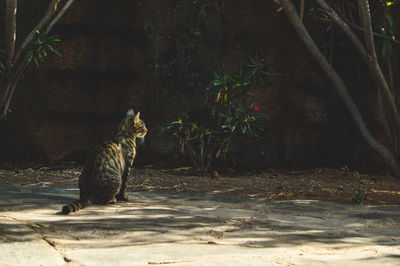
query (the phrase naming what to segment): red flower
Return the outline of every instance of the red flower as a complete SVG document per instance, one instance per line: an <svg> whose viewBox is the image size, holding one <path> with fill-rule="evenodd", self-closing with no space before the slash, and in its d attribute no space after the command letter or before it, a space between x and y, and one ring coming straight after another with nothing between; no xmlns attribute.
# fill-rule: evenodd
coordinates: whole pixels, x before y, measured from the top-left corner
<svg viewBox="0 0 400 266"><path fill-rule="evenodd" d="M256 111L260 111L261 110L261 106L257 104L254 104L254 110Z"/></svg>

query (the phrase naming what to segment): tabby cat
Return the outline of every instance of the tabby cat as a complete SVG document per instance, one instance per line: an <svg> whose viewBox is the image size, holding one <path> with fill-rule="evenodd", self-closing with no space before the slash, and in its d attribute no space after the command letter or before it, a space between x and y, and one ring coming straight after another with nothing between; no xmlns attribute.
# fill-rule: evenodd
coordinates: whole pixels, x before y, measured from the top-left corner
<svg viewBox="0 0 400 266"><path fill-rule="evenodd" d="M139 118L140 112L135 115L133 110L129 110L120 124L115 137L111 140L97 146L90 152L86 161L82 172L79 178L80 199L62 208L62 213L67 214L74 212L93 204L106 204L115 203L117 200L122 201L126 201L125 192L130 169L132 167L136 152L136 138L143 139L147 132L147 129L144 122Z"/></svg>

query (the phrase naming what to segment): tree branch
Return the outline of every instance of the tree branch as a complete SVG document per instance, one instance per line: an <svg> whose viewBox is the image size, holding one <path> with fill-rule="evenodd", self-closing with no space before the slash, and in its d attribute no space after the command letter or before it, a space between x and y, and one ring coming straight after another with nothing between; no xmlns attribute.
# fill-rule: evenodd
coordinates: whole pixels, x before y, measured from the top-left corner
<svg viewBox="0 0 400 266"><path fill-rule="evenodd" d="M364 34L367 51L372 57L372 59L377 61L378 59L377 58L374 41L372 27L370 15L370 12L368 0L358 0L360 10L364 27Z"/></svg>
<svg viewBox="0 0 400 266"><path fill-rule="evenodd" d="M392 38L389 36L384 35L376 32L373 32L373 35L390 41L397 44L400 44L400 41ZM349 26L362 31L364 32L366 30L363 27L359 26L352 22L345 19Z"/></svg>
<svg viewBox="0 0 400 266"><path fill-rule="evenodd" d="M75 1L73 0L68 0L68 1L52 20L47 27L47 32L50 32L53 27L59 20L69 8L72 4Z"/></svg>
<svg viewBox="0 0 400 266"><path fill-rule="evenodd" d="M13 59L15 51L16 31L16 20L17 4L17 0L6 0L5 21L5 34L4 38L5 44L5 77L2 83L2 90L0 93L0 103L2 106L6 99L8 94L10 90L10 86L9 82L13 67Z"/></svg>
<svg viewBox="0 0 400 266"><path fill-rule="evenodd" d="M385 133L389 141L390 146L392 147L392 152L393 150L394 154L397 154L396 148L393 136L391 132L390 127L385 114L384 102L383 101L382 94L381 90L378 90L378 112L379 118L381 122Z"/></svg>
<svg viewBox="0 0 400 266"><path fill-rule="evenodd" d="M4 39L5 43L6 63L6 70L10 68L12 65L12 60L14 56L15 47L16 35L16 20L17 4L17 0L7 0L6 2L5 17L5 34Z"/></svg>
<svg viewBox="0 0 400 266"><path fill-rule="evenodd" d="M396 176L400 176L400 170L397 164L396 158L394 156L387 148L375 140L366 126L364 121L359 111L347 89L343 81L327 60L323 55L305 28L300 19L294 6L290 0L280 0L291 23L295 29L299 36L315 59L320 66L332 81L338 92L344 102L360 131L360 132L369 145L389 164L393 172Z"/></svg>
<svg viewBox="0 0 400 266"><path fill-rule="evenodd" d="M188 148L188 152L196 168L199 169L199 163L201 163L197 161L196 157L198 157L198 156L195 152L193 148L191 147L190 143L186 140L184 140L185 144Z"/></svg>
<svg viewBox="0 0 400 266"><path fill-rule="evenodd" d="M337 13L337 12L326 3L325 0L315 0L321 7L326 14L330 17L332 21L336 23L344 32L353 43L362 55L363 59L367 62L369 61L369 56L364 46L358 38L346 23Z"/></svg>
<svg viewBox="0 0 400 266"><path fill-rule="evenodd" d="M300 5L300 19L303 23L304 14L304 10L305 0L301 0Z"/></svg>
<svg viewBox="0 0 400 266"><path fill-rule="evenodd" d="M7 115L8 109L15 90L16 85L22 76L25 70L29 63L27 59L25 58L21 60L20 59L24 51L27 46L35 37L37 31L41 31L45 26L48 33L69 8L75 0L68 0L57 14L56 13L59 4L61 0L52 0L45 14L39 22L26 37L14 58L10 57L12 61L9 70L9 74L5 80L4 93L2 93L0 98L1 102L1 107L0 120L5 119ZM6 0L11 2L12 0ZM18 0L14 0L16 2ZM15 44L15 38L14 41Z"/></svg>
<svg viewBox="0 0 400 266"><path fill-rule="evenodd" d="M17 63L24 49L34 38L37 31L41 31L45 26L51 20L57 9L58 5L61 0L52 0L45 14L39 22L32 30L27 36L18 50L13 62L15 64Z"/></svg>
<svg viewBox="0 0 400 266"><path fill-rule="evenodd" d="M25 63L19 64L18 68L14 71L14 75L13 76L10 80L11 80L8 84L9 88L9 92L6 97L4 104L1 108L2 108L0 116L0 120L4 120L7 116L7 114L11 100L15 91L16 86L18 82L25 70L29 63L26 59Z"/></svg>
<svg viewBox="0 0 400 266"><path fill-rule="evenodd" d="M382 89L383 94L388 104L389 110L391 113L390 115L394 122L396 131L395 138L400 136L400 119L395 101L395 99L379 65L379 63L376 52L373 35L371 21L369 6L368 0L358 0L358 3L364 26L365 30L364 35L367 48L367 51L370 55L370 59L368 62L370 69L376 80L378 87L378 89Z"/></svg>
<svg viewBox="0 0 400 266"><path fill-rule="evenodd" d="M328 5L325 0L314 0L320 5L323 10L332 20L336 24L340 27L357 48L365 62L366 62L373 76L379 90L382 90L385 95L385 99L389 102L389 109L391 112L391 117L395 123L397 129L397 133L394 137L396 138L400 133L400 119L397 113L397 108L394 102L394 98L379 65L373 39L373 35L368 5L361 6L362 3L359 4L360 9L360 13L363 17L362 20L365 26L364 30L366 42L369 48L367 52L364 46L345 21L337 14L335 10ZM385 132L389 139L393 139L393 136L387 134L387 130L385 127ZM382 123L388 123L386 119L381 119ZM392 150L396 150L395 146ZM369 14L365 14L366 11Z"/></svg>

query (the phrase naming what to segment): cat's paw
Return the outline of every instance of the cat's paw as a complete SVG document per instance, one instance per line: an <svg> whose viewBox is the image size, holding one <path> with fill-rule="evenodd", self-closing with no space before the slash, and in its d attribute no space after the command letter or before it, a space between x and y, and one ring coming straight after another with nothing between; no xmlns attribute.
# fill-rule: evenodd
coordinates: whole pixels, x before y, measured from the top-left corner
<svg viewBox="0 0 400 266"><path fill-rule="evenodd" d="M117 202L116 198L111 199L108 203L109 204L115 204Z"/></svg>
<svg viewBox="0 0 400 266"><path fill-rule="evenodd" d="M128 201L130 200L126 197L117 197L117 200L120 201Z"/></svg>

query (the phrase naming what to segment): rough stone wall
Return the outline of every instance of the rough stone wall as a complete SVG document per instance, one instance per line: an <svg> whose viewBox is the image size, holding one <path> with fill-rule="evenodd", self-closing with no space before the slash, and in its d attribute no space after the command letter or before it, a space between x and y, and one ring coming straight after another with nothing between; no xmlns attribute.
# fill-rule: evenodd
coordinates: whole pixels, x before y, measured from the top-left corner
<svg viewBox="0 0 400 266"><path fill-rule="evenodd" d="M337 167L346 164L360 167L374 156L360 137L331 84L318 67L292 29L283 12L277 14L274 1L256 0L243 1L235 0L204 0L200 1L160 0L86 0L76 2L53 30L64 40L57 46L63 57L49 57L39 69L33 69L27 73L14 100L8 124L1 139L0 148L9 152L1 154L1 160L42 160L52 162L66 160L82 161L91 147L112 136L119 120L129 108L140 111L150 130L147 139L147 144L138 159L143 163L151 163L169 156L165 151L165 144L158 127L177 118L179 114L198 112L203 106L203 98L214 71L237 72L239 66L257 53L261 56L268 57L270 71L282 73L253 91L251 96L264 108L269 120L269 125L259 144L250 146L244 153L249 162L258 162L253 167L305 167L324 166ZM32 21L42 13L44 1L34 1L20 12L26 21ZM314 27L315 36L319 36L319 29Z"/></svg>

